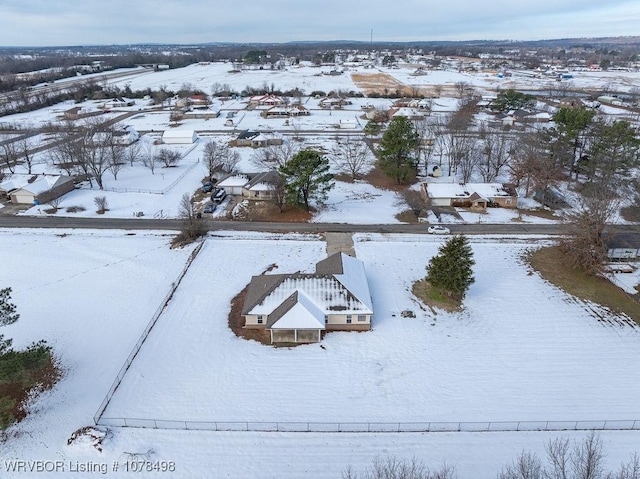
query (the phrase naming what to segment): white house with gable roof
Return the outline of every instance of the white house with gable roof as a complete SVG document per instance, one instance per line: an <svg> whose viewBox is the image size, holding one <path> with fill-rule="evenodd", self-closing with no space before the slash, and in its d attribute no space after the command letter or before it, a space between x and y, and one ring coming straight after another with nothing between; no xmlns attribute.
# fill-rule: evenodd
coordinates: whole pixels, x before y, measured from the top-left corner
<svg viewBox="0 0 640 479"><path fill-rule="evenodd" d="M323 331L338 330L370 330L373 313L372 301L363 262L343 253L337 253L316 264L316 272L311 274L302 273L254 276L249 284L242 313L245 319L245 329L265 329L270 331L272 343L290 342L295 343L319 342Z"/></svg>

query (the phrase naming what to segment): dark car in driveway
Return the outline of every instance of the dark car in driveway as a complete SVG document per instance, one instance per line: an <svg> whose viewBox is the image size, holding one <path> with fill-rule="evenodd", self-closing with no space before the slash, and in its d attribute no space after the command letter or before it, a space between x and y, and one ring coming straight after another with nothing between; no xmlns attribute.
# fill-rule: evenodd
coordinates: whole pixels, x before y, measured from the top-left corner
<svg viewBox="0 0 640 479"><path fill-rule="evenodd" d="M214 191L211 196L212 201L216 203L219 203L223 201L227 195L226 191L223 189L219 189L215 191Z"/></svg>
<svg viewBox="0 0 640 479"><path fill-rule="evenodd" d="M203 211L203 213L212 213L216 211L217 205L213 203L207 203L204 208Z"/></svg>
<svg viewBox="0 0 640 479"><path fill-rule="evenodd" d="M204 193L208 193L212 191L213 189L214 188L212 183L210 182L206 182L202 185L201 190Z"/></svg>

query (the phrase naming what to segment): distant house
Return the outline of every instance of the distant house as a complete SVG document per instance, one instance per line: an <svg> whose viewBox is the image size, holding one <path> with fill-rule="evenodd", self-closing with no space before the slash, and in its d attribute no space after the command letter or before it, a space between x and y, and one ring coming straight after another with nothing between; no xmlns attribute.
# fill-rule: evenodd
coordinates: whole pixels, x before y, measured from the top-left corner
<svg viewBox="0 0 640 479"><path fill-rule="evenodd" d="M264 147L271 145L279 145L283 143L282 137L276 134L267 134L249 130L245 130L238 135L235 139L230 142L230 146L236 146L240 147L247 146L255 148Z"/></svg>
<svg viewBox="0 0 640 479"><path fill-rule="evenodd" d="M370 330L373 313L372 301L363 262L343 253L337 253L317 263L315 273L307 274L301 273L254 276L249 284L242 312L245 320L245 329L263 329L270 331L272 343L290 342L295 343L305 343L320 342L322 331L339 330Z"/></svg>
<svg viewBox="0 0 640 479"><path fill-rule="evenodd" d="M470 183L462 184L456 183L424 182L422 185L422 194L427 197L433 206L443 206L466 207L474 209L483 210L490 206L498 206L508 208L516 208L518 195L514 186L510 184L492 183Z"/></svg>
<svg viewBox="0 0 640 479"><path fill-rule="evenodd" d="M224 189L227 194L239 196L240 195L246 198L256 200L265 200L273 197L274 186L279 181L280 177L279 173L275 171L240 174L231 174L222 178L216 183L216 187Z"/></svg>
<svg viewBox="0 0 640 479"><path fill-rule="evenodd" d="M247 198L257 200L264 200L273 198L274 190L274 186L277 185L280 180L280 175L276 170L248 175L250 178L249 182L244 185L242 189L242 195Z"/></svg>
<svg viewBox="0 0 640 479"><path fill-rule="evenodd" d="M274 106L266 110L261 112L261 116L265 118L277 118L288 117L309 116L310 114L309 110L302 105L296 104L289 106Z"/></svg>
<svg viewBox="0 0 640 479"><path fill-rule="evenodd" d="M96 116L101 115L105 112L101 110L90 110L77 106L63 112L63 116L65 120L74 120Z"/></svg>
<svg viewBox="0 0 640 479"><path fill-rule="evenodd" d="M198 140L198 136L195 130L178 129L165 130L162 136L162 142L168 144L191 144Z"/></svg>
<svg viewBox="0 0 640 479"><path fill-rule="evenodd" d="M138 140L140 136L137 130L130 126L126 126L123 128L112 131L99 131L93 134L92 141L98 143L102 143L126 146L130 145Z"/></svg>
<svg viewBox="0 0 640 479"><path fill-rule="evenodd" d="M216 187L224 189L227 194L232 195L242 195L243 188L249 181L249 177L244 174L231 174L222 178L216 183Z"/></svg>
<svg viewBox="0 0 640 479"><path fill-rule="evenodd" d="M342 97L336 96L330 96L324 98L319 101L319 106L322 108L329 109L334 108L339 109L346 105L351 105L352 103L351 101Z"/></svg>
<svg viewBox="0 0 640 479"><path fill-rule="evenodd" d="M195 95L191 95L188 99L188 104L191 108L196 109L207 109L211 103L209 99L206 95L199 94Z"/></svg>
<svg viewBox="0 0 640 479"><path fill-rule="evenodd" d="M29 204L34 205L41 204L45 204L57 198L74 189L74 182L71 177L64 175L43 175L35 176L33 180L22 186L9 192L9 196L12 203L19 204Z"/></svg>
<svg viewBox="0 0 640 479"><path fill-rule="evenodd" d="M607 257L612 261L633 261L640 258L640 235L632 233L619 233L617 234L613 234L605 235L604 239L607 250Z"/></svg>
<svg viewBox="0 0 640 479"><path fill-rule="evenodd" d="M264 95L260 95L249 97L249 104L265 106L272 106L281 105L284 103L283 99L275 95L269 94Z"/></svg>
<svg viewBox="0 0 640 479"><path fill-rule="evenodd" d="M122 98L123 97L118 97L104 103L103 108L108 109L118 108L123 107L129 107L135 105L135 100Z"/></svg>

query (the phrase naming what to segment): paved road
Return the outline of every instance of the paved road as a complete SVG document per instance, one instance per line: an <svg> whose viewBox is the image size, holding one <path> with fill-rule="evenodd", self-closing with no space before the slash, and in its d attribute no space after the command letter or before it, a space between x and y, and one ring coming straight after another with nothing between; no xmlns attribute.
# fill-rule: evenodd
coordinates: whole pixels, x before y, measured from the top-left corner
<svg viewBox="0 0 640 479"><path fill-rule="evenodd" d="M179 230L182 222L176 219L157 219L135 218L128 219L114 218L81 218L46 216L40 217L18 216L0 216L0 228L68 228L91 229L160 230ZM390 224L362 225L331 223L289 223L204 220L210 231L230 230L235 231L258 231L284 233L289 232L312 233L337 232L408 233L426 233L426 224ZM538 235L536 234L554 235L566 233L568 225L558 224L541 224L521 223L501 224L476 223L472 224L457 224L447 225L453 233L475 234ZM629 234L640 234L640 225L616 225L612 230Z"/></svg>

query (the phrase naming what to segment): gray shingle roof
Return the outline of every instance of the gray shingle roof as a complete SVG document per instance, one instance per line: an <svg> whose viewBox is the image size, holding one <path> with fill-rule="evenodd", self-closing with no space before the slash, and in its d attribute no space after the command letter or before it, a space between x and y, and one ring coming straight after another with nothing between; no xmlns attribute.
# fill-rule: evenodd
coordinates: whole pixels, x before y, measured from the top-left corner
<svg viewBox="0 0 640 479"><path fill-rule="evenodd" d="M242 310L242 314L246 314L256 305L262 302L287 276L283 274L277 274L275 275L267 275L253 276L249 285Z"/></svg>

